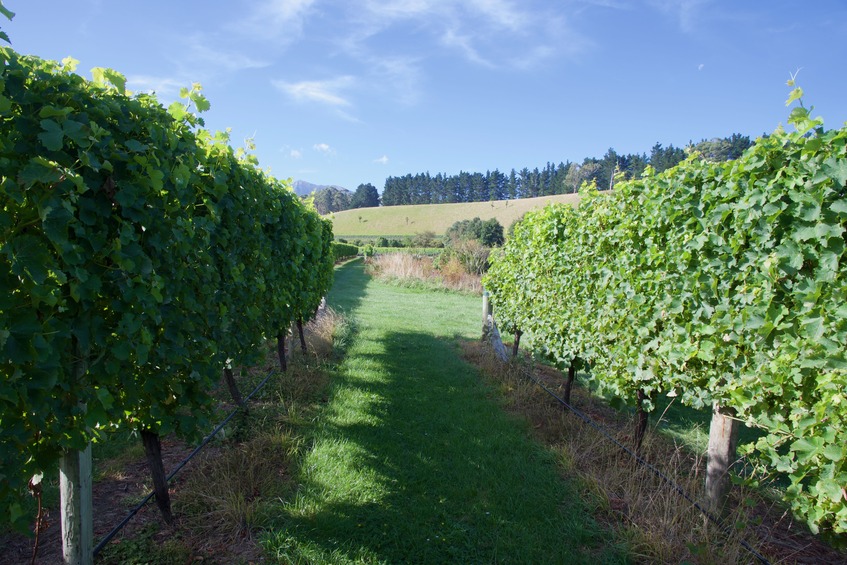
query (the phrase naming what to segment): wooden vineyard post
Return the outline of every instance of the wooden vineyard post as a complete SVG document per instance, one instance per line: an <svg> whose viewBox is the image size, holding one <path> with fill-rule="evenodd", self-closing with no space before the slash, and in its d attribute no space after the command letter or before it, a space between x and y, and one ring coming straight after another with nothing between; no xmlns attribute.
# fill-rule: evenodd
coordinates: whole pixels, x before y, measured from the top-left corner
<svg viewBox="0 0 847 565"><path fill-rule="evenodd" d="M576 358L572 358L568 371L568 376L565 387L564 396L564 400L569 406L571 402L571 396L572 386L575 379L576 373Z"/></svg>
<svg viewBox="0 0 847 565"><path fill-rule="evenodd" d="M732 408L722 407L715 402L710 427L707 468L705 487L707 507L714 513L722 512L730 486L729 471L736 458L736 451L739 425L735 417L735 412Z"/></svg>
<svg viewBox="0 0 847 565"><path fill-rule="evenodd" d="M173 524L173 518L170 501L167 478L164 469L161 451L161 445L159 433L149 430L141 430L140 434L144 447L153 482L156 502L164 519L167 524Z"/></svg>
<svg viewBox="0 0 847 565"><path fill-rule="evenodd" d="M486 290L483 294L483 333L482 337L483 341L488 341L492 347L494 352L500 361L506 363L509 358L498 330L492 316L492 306L489 301L489 295Z"/></svg>
<svg viewBox="0 0 847 565"><path fill-rule="evenodd" d="M277 352L281 370L283 372L287 371L286 353L285 346L285 335L280 332L277 336Z"/></svg>
<svg viewBox="0 0 847 565"><path fill-rule="evenodd" d="M648 424L648 414L644 409L643 404L647 397L646 393L640 389L637 392L637 403L635 427L634 435L635 439L635 451L639 452L641 448Z"/></svg>
<svg viewBox="0 0 847 565"><path fill-rule="evenodd" d="M93 563L93 524L91 443L83 451L68 451L60 458L60 491L61 505L60 509L61 519L62 547L64 563L68 565L89 565Z"/></svg>
<svg viewBox="0 0 847 565"><path fill-rule="evenodd" d="M517 358L519 351L519 347L520 341L522 334L522 330L516 330L514 334L514 340L512 348L512 358Z"/></svg>
<svg viewBox="0 0 847 565"><path fill-rule="evenodd" d="M302 317L298 315L296 322L297 327L300 341L301 349L303 355L307 355L307 344L304 336L303 323Z"/></svg>
<svg viewBox="0 0 847 565"><path fill-rule="evenodd" d="M492 311L490 301L490 296L487 290L483 292L482 322L483 320L483 335L486 335L488 330L488 318Z"/></svg>
<svg viewBox="0 0 847 565"><path fill-rule="evenodd" d="M63 558L65 563L71 565L90 565L93 561L93 515L92 492L92 466L91 443L83 451L66 451L59 460L60 484L60 514ZM82 381L87 371L87 352L81 348L78 341L74 338L73 350L74 354L73 374L77 382Z"/></svg>
<svg viewBox="0 0 847 565"><path fill-rule="evenodd" d="M245 403L235 381L232 369L227 363L224 368L224 376L229 391L233 399L240 408L245 408Z"/></svg>

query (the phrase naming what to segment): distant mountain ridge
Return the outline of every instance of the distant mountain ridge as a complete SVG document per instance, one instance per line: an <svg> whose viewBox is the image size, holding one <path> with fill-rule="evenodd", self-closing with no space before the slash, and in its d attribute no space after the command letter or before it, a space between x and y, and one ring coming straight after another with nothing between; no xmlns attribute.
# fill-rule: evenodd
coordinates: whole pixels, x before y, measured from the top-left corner
<svg viewBox="0 0 847 565"><path fill-rule="evenodd" d="M335 188L341 191L350 193L350 191L343 187L335 185L318 185L302 180L295 180L292 186L295 193L299 196L307 196L317 191L327 188Z"/></svg>

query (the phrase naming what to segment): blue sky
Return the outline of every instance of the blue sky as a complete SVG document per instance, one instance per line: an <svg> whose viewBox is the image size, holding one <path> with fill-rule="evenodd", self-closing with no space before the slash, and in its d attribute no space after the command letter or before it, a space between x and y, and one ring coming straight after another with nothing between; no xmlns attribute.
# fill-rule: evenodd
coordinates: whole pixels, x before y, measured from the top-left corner
<svg viewBox="0 0 847 565"><path fill-rule="evenodd" d="M610 146L620 153L648 152L655 142L675 145L738 133L756 137L786 122L787 78L800 69L796 79L829 128L843 127L847 114L847 2L840 0L785 1L781 0L255 0L247 1L3 0L16 19L0 23L17 51L50 59L74 56L84 77L92 67L111 67L128 76L130 90L155 90L165 105L177 98L179 88L200 81L213 107L204 115L209 129L231 128L234 147L253 136L260 164L278 177L354 188L369 181L381 191L386 177L422 172L505 171L603 155Z"/></svg>

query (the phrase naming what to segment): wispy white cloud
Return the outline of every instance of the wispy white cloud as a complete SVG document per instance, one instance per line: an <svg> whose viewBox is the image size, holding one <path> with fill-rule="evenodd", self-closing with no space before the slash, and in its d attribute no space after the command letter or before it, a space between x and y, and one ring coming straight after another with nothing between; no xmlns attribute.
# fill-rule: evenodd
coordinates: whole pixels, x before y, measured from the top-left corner
<svg viewBox="0 0 847 565"><path fill-rule="evenodd" d="M158 92L178 93L179 88L199 82L205 85L225 78L230 74L247 69L258 69L270 66L271 62L264 58L257 58L235 49L223 49L218 46L222 43L218 38L218 31L211 29L207 32L194 34L177 40L173 50L169 52L174 70L173 77L160 78L152 76L144 76L132 77L138 84L142 85L141 90L154 89Z"/></svg>
<svg viewBox="0 0 847 565"><path fill-rule="evenodd" d="M191 80L184 78L174 76L170 77L164 77L148 75L129 75L127 78L127 86L130 90L138 92L152 92L156 93L157 97L161 102L178 100L181 87L191 87Z"/></svg>
<svg viewBox="0 0 847 565"><path fill-rule="evenodd" d="M293 158L294 159L301 159L303 155L302 156L302 151L298 149L290 149L289 152L289 157Z"/></svg>
<svg viewBox="0 0 847 565"><path fill-rule="evenodd" d="M509 62L511 67L522 70L529 70L536 69L546 61L555 57L555 48L544 45L540 45L522 55L522 56L510 59ZM583 49L581 45L578 49Z"/></svg>
<svg viewBox="0 0 847 565"><path fill-rule="evenodd" d="M385 2L381 0L366 0L362 7L368 13L381 15L380 19L391 20L413 18L431 14L446 3L435 0L398 0L391 2Z"/></svg>
<svg viewBox="0 0 847 565"><path fill-rule="evenodd" d="M705 15L705 11L701 9L711 2L711 0L650 0L650 4L661 11L671 15L676 21L682 31L686 33L690 33L696 31Z"/></svg>
<svg viewBox="0 0 847 565"><path fill-rule="evenodd" d="M373 160L373 162L378 164L385 165L389 162L389 159L386 154L382 156Z"/></svg>
<svg viewBox="0 0 847 565"><path fill-rule="evenodd" d="M355 116L338 108L334 108L335 115L343 120L351 123L360 124L364 123L362 120Z"/></svg>
<svg viewBox="0 0 847 565"><path fill-rule="evenodd" d="M623 9L627 10L632 9L634 5L631 0L626 1L622 0L579 0L581 3L592 6L616 9Z"/></svg>
<svg viewBox="0 0 847 565"><path fill-rule="evenodd" d="M472 0L468 3L474 8L476 12L482 15L494 24L505 29L518 30L532 24L533 17L529 11L518 8L519 4L504 0Z"/></svg>
<svg viewBox="0 0 847 565"><path fill-rule="evenodd" d="M470 25L492 25L505 29L518 29L530 24L533 18L530 10L524 9L521 3L510 0L403 0L387 3L381 0L365 0L361 6L372 31L383 29L401 20L439 20L451 24L464 19L465 14L471 17Z"/></svg>
<svg viewBox="0 0 847 565"><path fill-rule="evenodd" d="M328 155L335 154L335 150L329 145L325 143L317 143L313 145L313 149L318 152Z"/></svg>
<svg viewBox="0 0 847 565"><path fill-rule="evenodd" d="M415 33L428 35L448 50L454 51L471 63L492 69L503 68L527 68L526 60L552 57L558 54L570 56L580 51L588 42L574 27L568 25L566 11L559 8L541 9L537 6L514 0L403 0L387 3L377 0L364 0L351 17L355 20L354 31L346 39L346 44L352 54L366 53L373 57L375 40L382 33L394 31L405 25ZM425 41L402 46L409 52L409 45L423 45L417 56L424 57L432 56L432 50Z"/></svg>
<svg viewBox="0 0 847 565"><path fill-rule="evenodd" d="M423 62L421 57L388 55L363 51L355 53L355 57L362 66L363 79L358 79L358 83L379 84L381 92L389 95L392 100L408 106L416 104L420 99L424 73L422 68Z"/></svg>
<svg viewBox="0 0 847 565"><path fill-rule="evenodd" d="M480 55L479 51L474 47L473 40L469 35L462 35L457 29L447 29L441 38L442 44L448 47L453 47L457 49L470 61L485 67L491 68L495 68L494 64Z"/></svg>
<svg viewBox="0 0 847 565"><path fill-rule="evenodd" d="M264 0L253 4L245 16L234 23L233 28L238 32L248 37L275 41L279 45L287 45L302 37L304 23L311 10L315 0Z"/></svg>
<svg viewBox="0 0 847 565"><path fill-rule="evenodd" d="M217 70L232 71L269 67L271 63L266 60L254 58L232 50L222 50L213 46L216 42L209 36L195 35L189 39L185 55L186 59L193 68L200 66Z"/></svg>
<svg viewBox="0 0 847 565"><path fill-rule="evenodd" d="M341 91L351 86L356 80L350 76L343 76L334 79L319 81L286 82L279 80L272 81L273 86L298 101L315 102L329 105L346 107L351 105L350 101L342 95Z"/></svg>

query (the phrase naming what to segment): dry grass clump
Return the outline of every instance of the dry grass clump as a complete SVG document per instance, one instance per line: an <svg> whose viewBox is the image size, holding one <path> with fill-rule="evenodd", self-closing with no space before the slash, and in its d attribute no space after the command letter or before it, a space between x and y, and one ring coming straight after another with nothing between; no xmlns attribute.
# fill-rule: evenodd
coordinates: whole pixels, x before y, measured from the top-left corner
<svg viewBox="0 0 847 565"><path fill-rule="evenodd" d="M311 360L323 361L332 358L338 350L342 350L347 344L347 338L350 330L348 321L339 313L330 307L324 306L318 309L316 314L304 327L304 335L307 347L306 357ZM289 349L292 358L296 362L302 355L298 332L295 325L292 330Z"/></svg>
<svg viewBox="0 0 847 565"><path fill-rule="evenodd" d="M291 496L296 487L291 478L307 442L299 432L301 426L309 422L326 398L329 382L325 363L349 337L350 327L346 319L330 308L321 308L315 318L303 327L308 352L302 355L296 327L290 338L288 371L273 374L265 387L250 401L247 411L241 412L228 424L214 448L202 453L176 486L173 498L181 540L196 554L222 557L223 561L251 562L261 558L261 551L252 536L272 519L272 508L279 504L279 499ZM241 372L242 379L254 380L265 374L268 368L278 367L275 343L269 343L266 358L260 369L254 368Z"/></svg>
<svg viewBox="0 0 847 565"><path fill-rule="evenodd" d="M437 275L431 258L419 257L404 253L388 253L375 256L368 261L368 268L371 274L379 278L406 280L410 279L424 281L434 279Z"/></svg>
<svg viewBox="0 0 847 565"><path fill-rule="evenodd" d="M757 561L739 542L743 538L754 548L763 546L757 522L741 501L765 504L762 495L736 486L726 521L732 531L729 535L721 528L708 522L698 510L669 485L563 406L526 377L525 371L534 370L537 377L561 397L564 389L565 377L548 368L532 368L522 361L501 364L486 347L478 343L467 343L465 354L499 390L508 410L526 418L537 436L558 453L565 473L578 478L583 486L586 500L600 520L616 530L628 541L631 554L639 563L746 563ZM692 454L667 437L648 433L640 452L641 457L676 483L695 500L702 500L705 462L703 457ZM580 388L574 388L571 399L574 406L599 423L624 445L632 446L633 422Z"/></svg>
<svg viewBox="0 0 847 565"><path fill-rule="evenodd" d="M338 313L330 307L326 307L319 310L317 315L308 323L304 329L305 338L309 354L319 359L325 359L331 357L334 351L334 342L339 327L345 324L344 318Z"/></svg>
<svg viewBox="0 0 847 565"><path fill-rule="evenodd" d="M218 542L222 539L232 542L242 538L249 538L254 530L262 527L268 518L266 511L269 502L283 496L292 491L290 467L292 459L296 456L302 445L302 440L284 431L280 430L272 433L263 433L240 445L206 455L179 488L179 494L175 508L180 518L180 525L191 537L202 545L202 540L212 537Z"/></svg>
<svg viewBox="0 0 847 565"><path fill-rule="evenodd" d="M456 291L477 293L481 292L481 277L477 274L469 273L458 257L452 256L441 264L437 266L431 257L416 256L405 253L388 253L376 256L368 260L368 272L373 276L388 281L403 284L420 284L430 287L444 288Z"/></svg>
<svg viewBox="0 0 847 565"><path fill-rule="evenodd" d="M481 277L477 274L469 273L465 268L459 258L452 256L440 266L439 270L443 284L446 288L463 292L478 293L482 293Z"/></svg>

